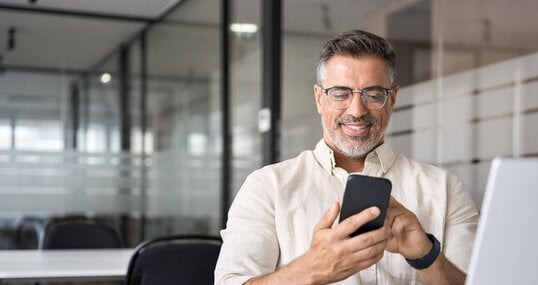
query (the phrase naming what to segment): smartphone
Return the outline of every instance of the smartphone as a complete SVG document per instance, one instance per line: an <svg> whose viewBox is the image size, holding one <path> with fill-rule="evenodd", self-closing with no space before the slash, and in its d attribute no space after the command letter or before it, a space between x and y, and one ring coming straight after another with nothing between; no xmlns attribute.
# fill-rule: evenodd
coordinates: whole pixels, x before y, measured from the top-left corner
<svg viewBox="0 0 538 285"><path fill-rule="evenodd" d="M347 218L363 210L372 206L377 206L380 210L380 215L376 218L360 227L355 232L351 234L352 237L369 231L377 229L383 226L390 198L390 195L392 187L390 180L384 178L374 177L356 174L350 174L347 180L340 215L339 222L341 222Z"/></svg>

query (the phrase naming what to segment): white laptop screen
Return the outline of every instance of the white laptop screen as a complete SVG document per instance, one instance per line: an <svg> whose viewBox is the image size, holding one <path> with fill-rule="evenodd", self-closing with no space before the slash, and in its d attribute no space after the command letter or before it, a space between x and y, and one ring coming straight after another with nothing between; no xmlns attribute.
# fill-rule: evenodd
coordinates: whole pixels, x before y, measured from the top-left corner
<svg viewBox="0 0 538 285"><path fill-rule="evenodd" d="M480 221L472 255L466 284L471 285L520 284L538 284L538 159L518 159L496 158L492 164L482 205Z"/></svg>

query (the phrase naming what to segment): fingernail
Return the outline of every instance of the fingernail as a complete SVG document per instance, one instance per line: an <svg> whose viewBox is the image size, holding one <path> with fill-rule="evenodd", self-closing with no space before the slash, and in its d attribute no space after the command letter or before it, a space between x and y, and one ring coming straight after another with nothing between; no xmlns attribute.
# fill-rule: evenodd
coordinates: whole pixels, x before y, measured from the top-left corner
<svg viewBox="0 0 538 285"><path fill-rule="evenodd" d="M376 216L379 215L380 211L378 207L372 207L371 206L370 211L371 214Z"/></svg>
<svg viewBox="0 0 538 285"><path fill-rule="evenodd" d="M331 206L327 211L327 212L336 211L338 206L338 202L334 201L336 202L333 202Z"/></svg>

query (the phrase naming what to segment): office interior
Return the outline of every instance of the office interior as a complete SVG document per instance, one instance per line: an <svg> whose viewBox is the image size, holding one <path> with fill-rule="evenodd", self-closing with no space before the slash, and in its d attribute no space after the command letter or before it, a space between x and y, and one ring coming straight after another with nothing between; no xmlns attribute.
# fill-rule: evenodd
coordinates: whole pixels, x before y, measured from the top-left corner
<svg viewBox="0 0 538 285"><path fill-rule="evenodd" d="M398 58L400 89L386 138L397 152L446 169L461 177L479 209L481 205L491 160L496 156L538 157L538 83L538 1L476 0L182 0L122 1L0 0L0 250L35 248L43 227L51 218L78 215L108 219L120 227L127 246L133 246L148 238L181 233L218 235L225 222L226 211L247 174L268 163L285 160L313 147L321 137L321 122L314 103L312 88L319 51L329 37L344 30L363 29L384 36L394 45Z"/></svg>

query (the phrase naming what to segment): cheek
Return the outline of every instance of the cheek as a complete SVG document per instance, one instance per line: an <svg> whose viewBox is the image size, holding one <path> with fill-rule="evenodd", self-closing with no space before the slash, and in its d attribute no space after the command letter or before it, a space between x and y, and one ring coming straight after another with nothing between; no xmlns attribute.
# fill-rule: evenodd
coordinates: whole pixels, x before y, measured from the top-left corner
<svg viewBox="0 0 538 285"><path fill-rule="evenodd" d="M326 109L322 111L322 118L325 123L327 126L331 126L333 125L335 120L341 116L341 112L338 112L334 110L330 110Z"/></svg>
<svg viewBox="0 0 538 285"><path fill-rule="evenodd" d="M334 122L337 117L333 113L329 112L326 110L324 110L321 114L322 125L324 133L325 132L332 132L334 128L335 124Z"/></svg>
<svg viewBox="0 0 538 285"><path fill-rule="evenodd" d="M378 122L378 126L383 129L386 129L390 116L390 111L383 111L385 112L380 112L377 114L375 116Z"/></svg>

